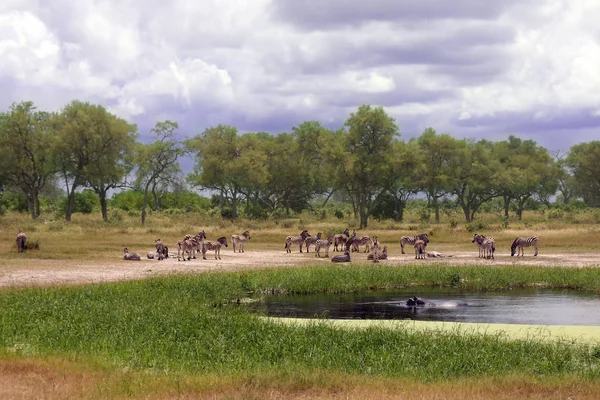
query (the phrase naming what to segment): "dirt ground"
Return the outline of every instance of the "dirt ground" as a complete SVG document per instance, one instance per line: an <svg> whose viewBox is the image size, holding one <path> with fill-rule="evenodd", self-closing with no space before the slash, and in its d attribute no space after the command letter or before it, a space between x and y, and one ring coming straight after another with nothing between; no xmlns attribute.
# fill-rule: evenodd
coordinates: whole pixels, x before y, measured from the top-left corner
<svg viewBox="0 0 600 400"><path fill-rule="evenodd" d="M207 254L207 260L197 259L184 262L171 257L162 261L145 259L138 261L126 261L115 255L114 261L74 260L10 259L4 261L0 268L0 287L19 287L28 286L97 283L133 279L138 279L171 274L198 273L213 271L235 271L252 269L282 267L299 267L311 265L331 265L330 257L336 253L330 252L329 258L316 258L314 252L307 254L296 251L289 254L284 251L262 250L255 251L247 250L243 253L234 253L230 249L221 252L221 260L215 260L213 255ZM402 255L398 250L398 254L390 254L389 258L380 264L395 267L417 263L427 264L460 265L480 264L493 266L504 265L563 267L600 267L600 253L564 253L544 254L534 257L531 252L524 257L512 257L508 254L498 254L494 260L478 259L477 252L447 253L450 257L415 260L413 254ZM364 253L352 253L352 263L370 264Z"/></svg>

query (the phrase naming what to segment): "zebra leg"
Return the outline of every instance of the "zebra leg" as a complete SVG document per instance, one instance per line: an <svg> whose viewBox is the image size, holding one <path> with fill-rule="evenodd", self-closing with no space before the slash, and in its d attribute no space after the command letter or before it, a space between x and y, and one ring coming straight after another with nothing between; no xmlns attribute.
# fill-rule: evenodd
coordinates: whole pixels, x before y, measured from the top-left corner
<svg viewBox="0 0 600 400"><path fill-rule="evenodd" d="M534 256L537 256L538 254L538 248L536 244L535 248L535 252Z"/></svg>
<svg viewBox="0 0 600 400"><path fill-rule="evenodd" d="M405 254L404 249L404 241L402 241L400 242L401 246L401 250L402 254Z"/></svg>

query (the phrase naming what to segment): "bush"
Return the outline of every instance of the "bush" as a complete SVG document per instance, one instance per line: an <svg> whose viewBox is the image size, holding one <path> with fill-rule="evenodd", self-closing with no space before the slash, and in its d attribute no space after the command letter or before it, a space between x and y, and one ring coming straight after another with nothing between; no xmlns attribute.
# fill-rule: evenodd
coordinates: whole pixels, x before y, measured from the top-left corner
<svg viewBox="0 0 600 400"><path fill-rule="evenodd" d="M481 220L478 220L466 225L466 230L469 232L473 232L482 231L488 229L489 229L489 224Z"/></svg>

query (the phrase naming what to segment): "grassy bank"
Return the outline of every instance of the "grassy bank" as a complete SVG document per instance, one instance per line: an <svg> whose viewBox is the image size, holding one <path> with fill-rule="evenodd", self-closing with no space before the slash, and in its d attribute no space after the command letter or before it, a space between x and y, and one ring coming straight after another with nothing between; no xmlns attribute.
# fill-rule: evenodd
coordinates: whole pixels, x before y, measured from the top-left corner
<svg viewBox="0 0 600 400"><path fill-rule="evenodd" d="M307 269L255 271L240 273L210 273L197 276L178 276L140 281L67 288L46 288L0 291L0 344L5 355L32 357L65 356L74 361L90 360L127 369L165 373L280 374L294 376L321 371L386 378L411 377L427 381L443 381L462 377L507 376L518 374L532 377L547 376L597 379L600 374L600 347L559 342L550 343L531 339L510 341L498 334L462 335L458 332L430 332L372 327L365 330L350 330L331 325L313 324L294 326L275 324L249 314L235 302L251 292L268 292L311 293L322 291L341 292L418 285L457 285L478 290L499 290L512 287L539 286L599 291L599 269L519 268L462 268L412 267L408 268L358 267L314 268Z"/></svg>

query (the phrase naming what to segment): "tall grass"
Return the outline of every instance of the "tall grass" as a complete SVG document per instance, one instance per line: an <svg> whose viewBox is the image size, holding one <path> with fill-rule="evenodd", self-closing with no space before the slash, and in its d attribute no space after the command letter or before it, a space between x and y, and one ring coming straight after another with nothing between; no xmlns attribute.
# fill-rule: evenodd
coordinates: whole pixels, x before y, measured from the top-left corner
<svg viewBox="0 0 600 400"><path fill-rule="evenodd" d="M430 267L391 269L369 266L257 271L238 273L209 273L198 276L177 276L139 281L66 288L13 289L0 292L0 347L5 354L36 356L65 355L75 360L90 360L129 369L175 373L186 372L249 373L270 372L294 375L302 372L329 370L352 374L395 377L412 377L424 380L446 380L461 376L505 376L516 374L535 376L574 376L596 380L600 374L600 348L559 342L546 343L533 340L509 341L498 335L463 335L458 332L417 332L371 328L364 331L348 330L320 324L297 327L272 324L249 313L235 301L251 292L279 291L292 293L339 292L422 284L460 285L471 288L488 290L544 283L553 287L573 287L599 291L599 274L595 269L444 268Z"/></svg>

